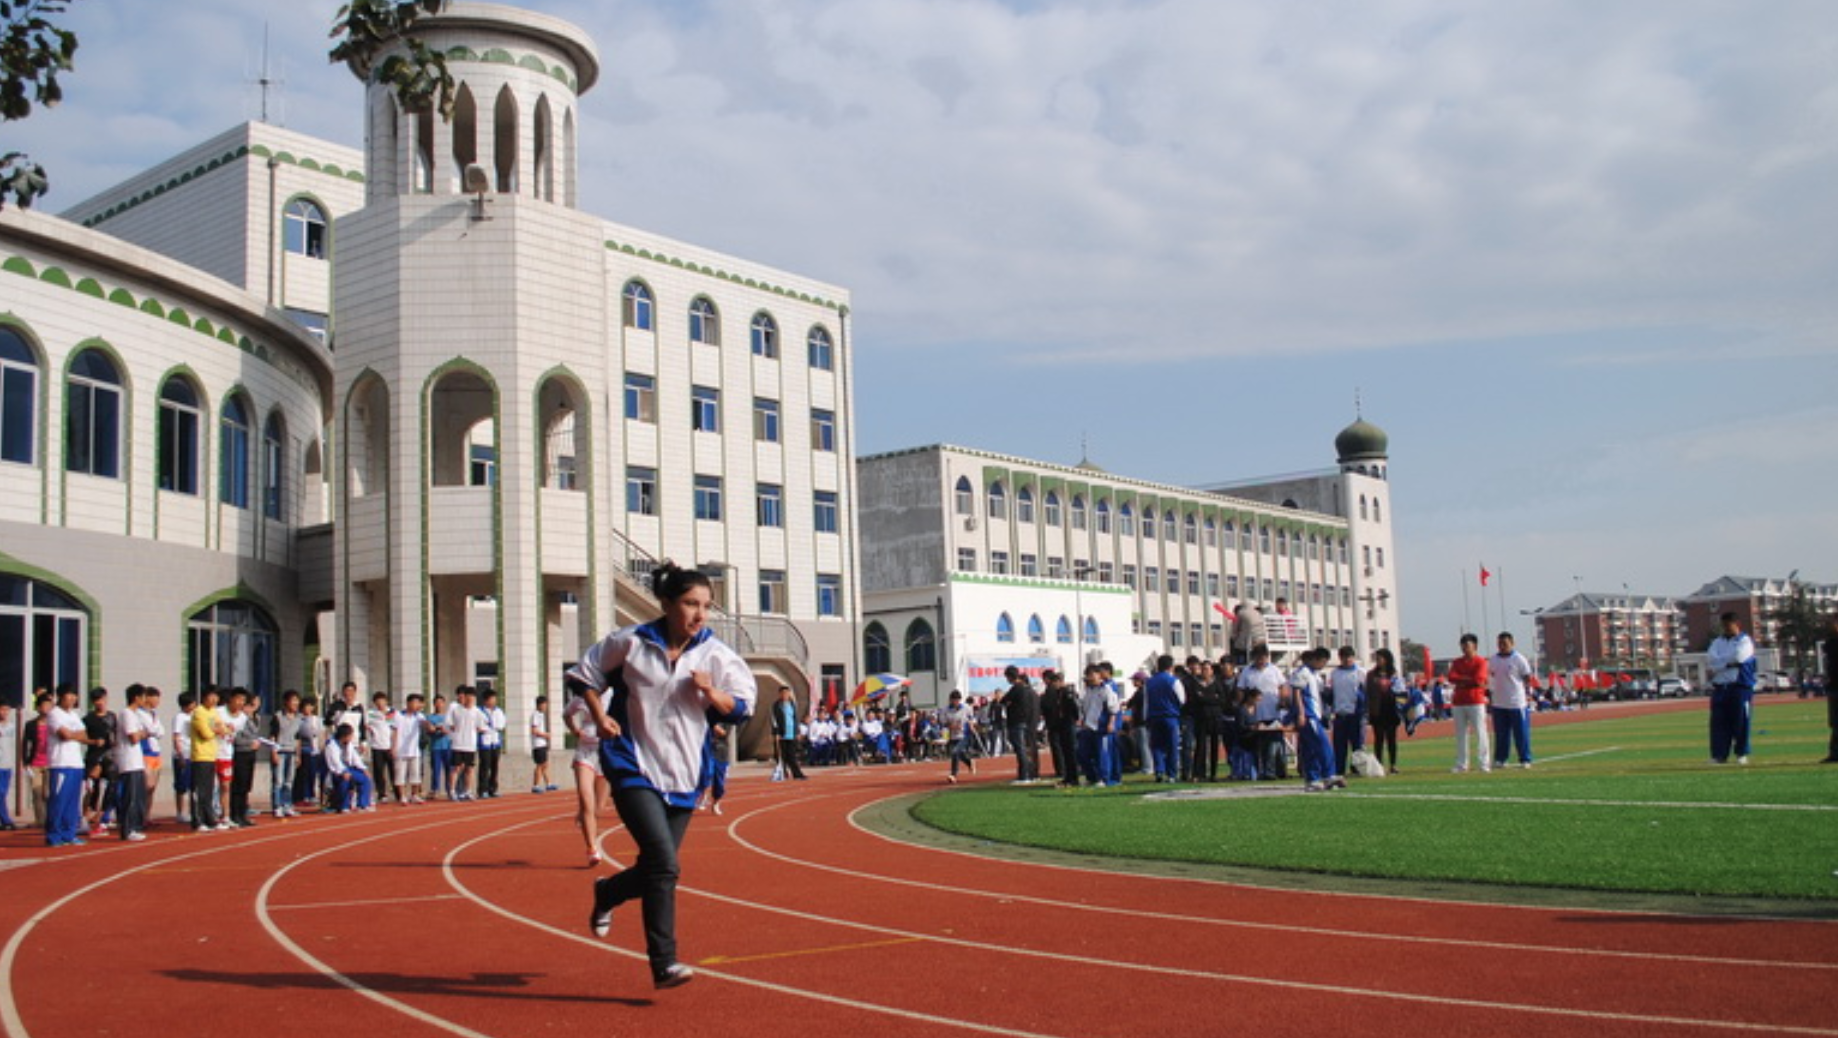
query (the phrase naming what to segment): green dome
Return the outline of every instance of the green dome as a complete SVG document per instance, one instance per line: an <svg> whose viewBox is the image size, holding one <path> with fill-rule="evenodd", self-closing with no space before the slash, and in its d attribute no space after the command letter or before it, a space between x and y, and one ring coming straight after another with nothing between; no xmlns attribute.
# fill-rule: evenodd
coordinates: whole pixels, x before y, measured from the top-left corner
<svg viewBox="0 0 1838 1038"><path fill-rule="evenodd" d="M1344 429L1337 435L1335 442L1339 463L1367 460L1386 460L1388 449L1388 436L1384 431L1361 418Z"/></svg>

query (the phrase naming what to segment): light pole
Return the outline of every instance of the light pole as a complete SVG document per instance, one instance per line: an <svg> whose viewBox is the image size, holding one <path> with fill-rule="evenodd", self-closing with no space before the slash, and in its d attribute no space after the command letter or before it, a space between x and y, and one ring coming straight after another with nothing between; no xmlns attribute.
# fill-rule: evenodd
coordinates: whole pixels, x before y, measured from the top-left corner
<svg viewBox="0 0 1838 1038"><path fill-rule="evenodd" d="M1083 674L1084 662L1083 637L1085 623L1082 608L1082 583L1094 570L1090 566L1074 568L1073 573L1075 584L1075 614L1074 618L1075 636L1075 663L1079 673Z"/></svg>

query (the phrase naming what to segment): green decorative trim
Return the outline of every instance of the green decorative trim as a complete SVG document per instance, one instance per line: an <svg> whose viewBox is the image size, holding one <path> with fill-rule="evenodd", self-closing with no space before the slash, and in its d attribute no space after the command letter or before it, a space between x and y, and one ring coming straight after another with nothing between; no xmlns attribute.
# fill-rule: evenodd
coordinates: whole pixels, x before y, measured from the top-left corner
<svg viewBox="0 0 1838 1038"><path fill-rule="evenodd" d="M972 573L954 572L948 575L950 582L1012 587L1021 587L1057 591L1074 590L1087 594L1106 594L1129 595L1134 593L1126 585L1080 584L1073 582L1055 583L1040 579Z"/></svg>
<svg viewBox="0 0 1838 1038"><path fill-rule="evenodd" d="M269 601L247 584L239 581L235 586L221 589L196 601L180 612L180 666L177 684L182 688L191 671L191 642L189 626L195 614L225 601L241 601L250 603L263 611L276 630L277 649L281 648L280 642L284 629L279 619L280 615ZM281 661L278 655L274 662L277 681L281 678Z"/></svg>
<svg viewBox="0 0 1838 1038"><path fill-rule="evenodd" d="M345 170L335 164L322 163L310 158L298 158L285 151L276 153L262 144L240 146L141 193L137 196L80 221L81 227L92 228L164 194L230 165L240 159L251 156L286 164L356 183L364 183L364 174L358 170Z"/></svg>
<svg viewBox="0 0 1838 1038"><path fill-rule="evenodd" d="M152 295L138 301L129 290L119 287L108 289L94 279L85 277L75 282L59 267L48 267L41 273L35 271L30 261L20 255L12 255L0 263L0 270L16 273L126 307L135 308L153 318L167 320L223 343L237 348L279 371L296 384L317 393L320 387L302 367L291 367L275 363L275 350L268 345L254 342L245 334L236 334L227 325L219 327L204 317L193 318L182 306L167 306Z"/></svg>
<svg viewBox="0 0 1838 1038"><path fill-rule="evenodd" d="M86 610L90 620L86 634L86 658L88 685L100 684L101 672L101 627L102 609L98 601L76 584L57 574L26 562L0 549L0 572L44 583L79 602Z"/></svg>
<svg viewBox="0 0 1838 1038"><path fill-rule="evenodd" d="M560 65L549 65L539 55L525 54L520 57L503 48L490 48L482 53L464 45L457 45L447 49L444 56L449 63L478 63L515 66L546 75L566 86L575 93L579 93L578 80Z"/></svg>
<svg viewBox="0 0 1838 1038"><path fill-rule="evenodd" d="M721 280L754 288L787 298L816 305L837 312L839 316L846 316L848 310L845 305L809 294L743 277L726 271L668 256L642 248L608 239L603 243L607 249L645 260L690 271Z"/></svg>
<svg viewBox="0 0 1838 1038"><path fill-rule="evenodd" d="M123 399L123 412L119 419L119 429L129 434L123 438L131 439L131 431L134 427L133 407L134 399L133 385L127 374L128 366L121 354L107 341L98 337L92 337L78 343L66 356L63 375L63 385L68 386L70 378L70 369L76 359L91 348L103 353L116 368L121 380L119 386ZM132 536L132 520L135 496L132 492L134 453L124 441L121 452L122 472L119 479L129 490L126 494L123 535ZM62 525L68 526L68 502L67 493L69 470L67 465L60 467L60 520Z"/></svg>
<svg viewBox="0 0 1838 1038"><path fill-rule="evenodd" d="M214 472L208 464L211 453L211 435L214 431L214 423L209 419L215 412L204 389L202 380L189 365L180 364L166 370L154 382L154 428L152 432L155 454L155 478L152 538L157 541L159 537L160 513L159 503L163 493L181 493L177 491L163 491L157 484L159 457L158 403L160 390L171 378L180 377L188 381L199 397L200 428L199 433L199 451L205 462L201 464L199 473L200 485L197 494L184 496L195 496L208 503L212 496L207 492Z"/></svg>

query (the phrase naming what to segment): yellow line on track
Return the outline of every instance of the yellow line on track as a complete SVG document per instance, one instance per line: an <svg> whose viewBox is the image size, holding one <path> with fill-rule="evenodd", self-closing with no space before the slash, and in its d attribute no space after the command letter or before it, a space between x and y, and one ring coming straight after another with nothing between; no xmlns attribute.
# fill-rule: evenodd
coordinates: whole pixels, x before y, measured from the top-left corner
<svg viewBox="0 0 1838 1038"><path fill-rule="evenodd" d="M918 943L927 939L922 937L907 937L896 939L829 946L744 956L713 956L700 960L699 965L730 964L845 952L873 948L897 946Z"/></svg>

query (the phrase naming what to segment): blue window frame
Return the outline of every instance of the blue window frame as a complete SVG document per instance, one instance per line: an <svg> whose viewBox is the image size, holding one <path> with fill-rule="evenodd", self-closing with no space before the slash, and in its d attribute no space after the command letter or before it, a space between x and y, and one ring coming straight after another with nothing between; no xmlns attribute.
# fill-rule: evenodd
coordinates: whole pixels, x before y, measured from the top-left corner
<svg viewBox="0 0 1838 1038"><path fill-rule="evenodd" d="M262 484L263 514L267 519L278 520L283 519L283 503L285 468L285 430L279 414L270 414L264 426L262 446Z"/></svg>
<svg viewBox="0 0 1838 1038"><path fill-rule="evenodd" d="M176 377L168 380L161 390L159 410L159 438L158 483L160 489L190 495L198 494L200 435L200 410L198 397L192 386L184 379Z"/></svg>
<svg viewBox="0 0 1838 1038"><path fill-rule="evenodd" d="M1037 614L1030 617L1028 624L1028 635L1030 643L1043 644L1046 640L1044 624Z"/></svg>
<svg viewBox="0 0 1838 1038"><path fill-rule="evenodd" d="M642 467L628 467L626 479L626 509L629 514L653 516L657 515L657 469Z"/></svg>
<svg viewBox="0 0 1838 1038"><path fill-rule="evenodd" d="M754 398L754 432L756 440L763 442L777 443L781 441L781 422L780 405L779 401L763 398Z"/></svg>
<svg viewBox="0 0 1838 1038"><path fill-rule="evenodd" d="M251 424L247 408L240 397L233 396L225 401L220 420L220 499L222 503L245 509L250 505L249 465L251 452Z"/></svg>
<svg viewBox="0 0 1838 1038"><path fill-rule="evenodd" d="M120 478L120 443L122 399L121 380L115 365L102 351L91 348L79 353L70 367L66 396L66 433L65 464L68 471L106 478Z"/></svg>
<svg viewBox="0 0 1838 1038"><path fill-rule="evenodd" d="M718 522L722 520L722 481L719 476L697 475L694 481L694 513L697 520Z"/></svg>
<svg viewBox="0 0 1838 1038"><path fill-rule="evenodd" d="M649 423L656 423L656 381L653 376L627 372L625 376L624 387L624 416L628 419Z"/></svg>
<svg viewBox="0 0 1838 1038"><path fill-rule="evenodd" d="M999 643L1013 643L1015 639L1015 632L1013 620L1005 611L998 618L996 626L996 638Z"/></svg>
<svg viewBox="0 0 1838 1038"><path fill-rule="evenodd" d="M776 484L761 483L757 485L756 495L757 505L757 522L760 527L784 528L784 517L783 486Z"/></svg>
<svg viewBox="0 0 1838 1038"><path fill-rule="evenodd" d="M650 289L643 283L634 279L624 286L622 301L623 321L624 325L638 330L651 331L654 327L654 301Z"/></svg>
<svg viewBox="0 0 1838 1038"><path fill-rule="evenodd" d="M839 515L838 494L833 491L817 491L814 495L814 530L819 533L837 533L839 529Z"/></svg>
<svg viewBox="0 0 1838 1038"><path fill-rule="evenodd" d="M0 460L31 465L35 456L38 361L23 336L10 328L0 327Z"/></svg>
<svg viewBox="0 0 1838 1038"><path fill-rule="evenodd" d="M714 304L705 297L697 297L692 303L689 310L690 342L720 346L719 316Z"/></svg>
<svg viewBox="0 0 1838 1038"><path fill-rule="evenodd" d="M834 344L829 332L820 325L812 327L807 340L809 366L814 369L829 371L834 369Z"/></svg>
<svg viewBox="0 0 1838 1038"><path fill-rule="evenodd" d="M817 614L822 617L840 617L842 613L842 592L840 575L819 573L816 578L817 604Z"/></svg>
<svg viewBox="0 0 1838 1038"><path fill-rule="evenodd" d="M811 413L811 446L814 451L831 452L836 451L836 421L834 412L829 410L814 409Z"/></svg>
<svg viewBox="0 0 1838 1038"><path fill-rule="evenodd" d="M756 356L769 359L777 359L779 355L779 333L777 324L770 314L763 311L754 316L750 324L751 352Z"/></svg>
<svg viewBox="0 0 1838 1038"><path fill-rule="evenodd" d="M713 433L720 433L720 391L715 388L695 385L692 389L692 422L694 430Z"/></svg>
<svg viewBox="0 0 1838 1038"><path fill-rule="evenodd" d="M323 210L313 202L304 198L296 198L287 204L284 215L284 248L289 253L324 260L327 256L327 242L328 224Z"/></svg>
<svg viewBox="0 0 1838 1038"><path fill-rule="evenodd" d="M1056 626L1056 641L1061 644L1070 644L1074 642L1072 625L1067 617L1062 615L1059 619Z"/></svg>

